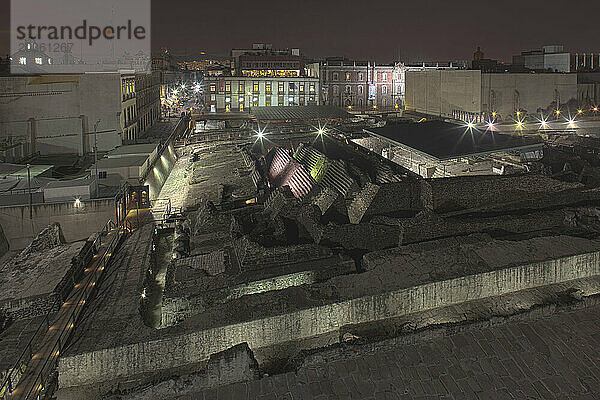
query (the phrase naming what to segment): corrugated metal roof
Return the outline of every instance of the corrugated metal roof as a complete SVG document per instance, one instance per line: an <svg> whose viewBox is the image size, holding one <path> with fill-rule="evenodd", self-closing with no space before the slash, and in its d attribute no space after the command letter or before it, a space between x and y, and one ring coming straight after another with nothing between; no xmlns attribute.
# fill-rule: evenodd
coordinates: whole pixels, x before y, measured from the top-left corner
<svg viewBox="0 0 600 400"><path fill-rule="evenodd" d="M250 113L259 121L280 121L303 120L316 120L339 119L350 119L355 116L337 107L323 105L319 106L315 105L308 106L281 106L255 107L251 108Z"/></svg>

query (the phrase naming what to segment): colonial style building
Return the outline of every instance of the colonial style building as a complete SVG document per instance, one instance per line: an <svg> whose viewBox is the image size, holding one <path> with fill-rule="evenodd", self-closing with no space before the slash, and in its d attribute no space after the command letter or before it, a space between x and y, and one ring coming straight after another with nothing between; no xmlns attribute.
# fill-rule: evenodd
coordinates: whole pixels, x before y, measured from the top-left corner
<svg viewBox="0 0 600 400"><path fill-rule="evenodd" d="M266 106L319 105L319 79L315 77L245 77L241 76L223 77L205 77L204 82L204 93L206 110L212 112L242 112L251 107Z"/></svg>
<svg viewBox="0 0 600 400"><path fill-rule="evenodd" d="M329 59L324 62L320 63L318 68L322 88L321 97L323 104L360 110L369 109L403 109L405 104L405 77L406 71L419 70L448 69L456 69L451 63L447 66L434 65L406 65L402 63L386 64L377 64L373 62L360 62L343 59Z"/></svg>

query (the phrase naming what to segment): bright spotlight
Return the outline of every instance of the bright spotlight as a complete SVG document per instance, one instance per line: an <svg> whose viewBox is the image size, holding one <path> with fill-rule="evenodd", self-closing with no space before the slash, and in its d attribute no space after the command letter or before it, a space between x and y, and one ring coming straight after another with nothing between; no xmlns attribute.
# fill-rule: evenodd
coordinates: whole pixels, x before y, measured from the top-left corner
<svg viewBox="0 0 600 400"><path fill-rule="evenodd" d="M561 111L560 110L556 110L556 114L557 116L561 114Z"/></svg>
<svg viewBox="0 0 600 400"><path fill-rule="evenodd" d="M578 109L578 114L582 114L583 112L583 110L582 109Z"/></svg>
<svg viewBox="0 0 600 400"><path fill-rule="evenodd" d="M599 111L598 110L598 107L594 107L593 110L595 112Z"/></svg>
<svg viewBox="0 0 600 400"><path fill-rule="evenodd" d="M568 120L568 126L569 128L573 128L577 127L575 125L575 120L571 118L571 119Z"/></svg>
<svg viewBox="0 0 600 400"><path fill-rule="evenodd" d="M473 122L469 122L468 121L467 126L469 129L473 129L475 125L474 124Z"/></svg>
<svg viewBox="0 0 600 400"><path fill-rule="evenodd" d="M523 128L524 124L523 122L519 120L519 122L518 120L516 124L518 129L519 127L520 129Z"/></svg>
<svg viewBox="0 0 600 400"><path fill-rule="evenodd" d="M547 121L545 120L541 120L540 123L540 125L542 129L546 129L548 125Z"/></svg>
<svg viewBox="0 0 600 400"><path fill-rule="evenodd" d="M81 205L81 200L80 198L76 198L74 202L75 207L80 207Z"/></svg>
<svg viewBox="0 0 600 400"><path fill-rule="evenodd" d="M491 121L490 120L487 124L488 129L490 130L494 130L495 128L495 126L493 122Z"/></svg>

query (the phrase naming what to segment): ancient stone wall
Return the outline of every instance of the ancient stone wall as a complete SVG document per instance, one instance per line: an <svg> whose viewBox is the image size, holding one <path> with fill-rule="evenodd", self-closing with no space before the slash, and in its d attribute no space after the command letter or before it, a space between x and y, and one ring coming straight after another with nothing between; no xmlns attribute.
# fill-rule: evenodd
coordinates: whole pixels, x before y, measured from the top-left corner
<svg viewBox="0 0 600 400"><path fill-rule="evenodd" d="M333 332L348 324L359 324L468 301L600 274L600 251L551 260L516 266L499 270L452 279L424 284L410 288L323 305L288 313L225 326L196 331L147 342L127 345L63 357L59 364L59 387L69 387L113 380L137 374L146 373L193 364L208 359L210 355L247 340L252 349Z"/></svg>

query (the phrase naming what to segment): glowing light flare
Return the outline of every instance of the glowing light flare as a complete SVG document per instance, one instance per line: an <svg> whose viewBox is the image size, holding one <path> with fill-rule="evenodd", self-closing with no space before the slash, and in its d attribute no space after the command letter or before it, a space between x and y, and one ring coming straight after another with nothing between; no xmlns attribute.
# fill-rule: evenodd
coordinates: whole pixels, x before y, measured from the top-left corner
<svg viewBox="0 0 600 400"><path fill-rule="evenodd" d="M487 129L492 131L495 130L495 123L494 125L493 121L489 121L487 124Z"/></svg>
<svg viewBox="0 0 600 400"><path fill-rule="evenodd" d="M556 112L555 112L558 117L561 113L561 111L560 110L556 110Z"/></svg>
<svg viewBox="0 0 600 400"><path fill-rule="evenodd" d="M583 112L583 110L582 109L578 109L578 114L582 114Z"/></svg>
<svg viewBox="0 0 600 400"><path fill-rule="evenodd" d="M593 109L591 109L595 112L598 112L598 107L593 107Z"/></svg>

